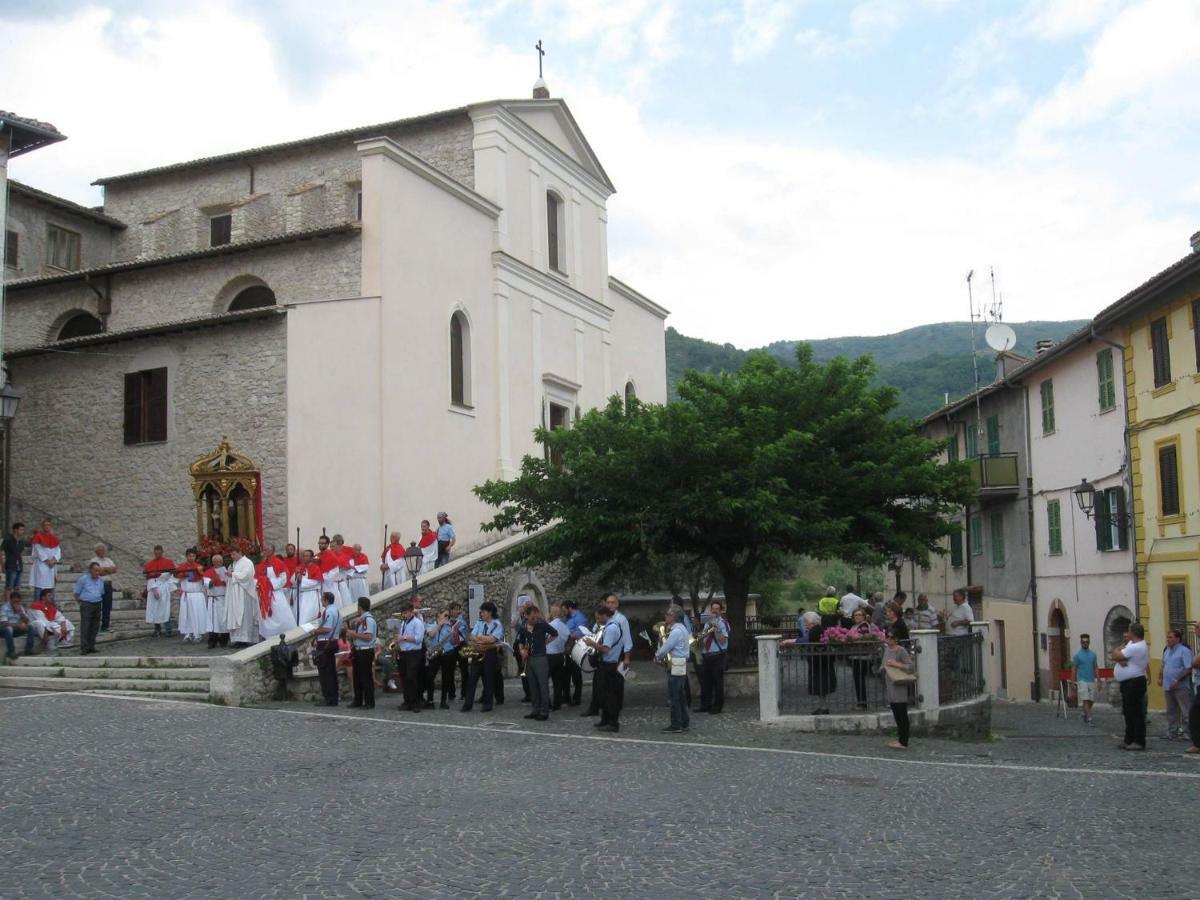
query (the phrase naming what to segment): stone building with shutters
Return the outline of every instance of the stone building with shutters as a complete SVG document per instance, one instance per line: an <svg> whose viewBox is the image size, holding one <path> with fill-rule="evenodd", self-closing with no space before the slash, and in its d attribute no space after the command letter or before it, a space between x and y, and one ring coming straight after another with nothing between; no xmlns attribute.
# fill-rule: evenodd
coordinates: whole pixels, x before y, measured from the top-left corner
<svg viewBox="0 0 1200 900"><path fill-rule="evenodd" d="M606 201L615 189L563 100L540 98L485 103L100 179L104 207L90 210L19 184L10 194L9 227L19 234L15 264L5 267L4 353L13 382L26 392L13 427L12 505L30 520L47 513L101 537L127 556L144 557L155 542L178 554L215 521L248 531L236 509L254 509L254 528L268 541L313 543L324 528L378 553L385 525L414 539L420 520L446 509L458 528L460 551L486 541L478 525L489 514L470 489L485 479L513 475L537 425L568 427L580 413L616 395L665 402L664 309L608 273ZM192 467L220 449L225 449L256 473L255 504L225 496L225 520L197 490Z"/></svg>

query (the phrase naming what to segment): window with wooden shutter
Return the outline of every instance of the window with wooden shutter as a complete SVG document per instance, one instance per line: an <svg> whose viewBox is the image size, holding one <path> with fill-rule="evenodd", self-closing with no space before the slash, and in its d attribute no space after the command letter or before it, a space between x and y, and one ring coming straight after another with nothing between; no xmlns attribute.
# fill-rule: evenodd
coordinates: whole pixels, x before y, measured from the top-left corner
<svg viewBox="0 0 1200 900"><path fill-rule="evenodd" d="M1004 525L1002 513L997 512L990 514L989 525L991 544L991 562L993 566L1003 566L1005 562L1005 538L1003 526Z"/></svg>
<svg viewBox="0 0 1200 900"><path fill-rule="evenodd" d="M49 225L47 231L46 260L47 266L62 270L75 270L79 268L81 239L78 233L57 226Z"/></svg>
<svg viewBox="0 0 1200 900"><path fill-rule="evenodd" d="M1193 300L1191 309L1192 313L1193 334L1197 371L1200 372L1200 317L1200 299Z"/></svg>
<svg viewBox="0 0 1200 900"><path fill-rule="evenodd" d="M163 442L167 440L167 370L165 367L126 374L124 386L124 444L131 445L144 443Z"/></svg>
<svg viewBox="0 0 1200 900"><path fill-rule="evenodd" d="M1096 545L1098 551L1105 551L1113 549L1112 543L1111 516L1109 505L1109 496L1103 489L1095 492L1094 499L1093 518L1096 531Z"/></svg>
<svg viewBox="0 0 1200 900"><path fill-rule="evenodd" d="M1000 454L1000 428L998 415L992 415L986 421L987 452L989 456L995 456Z"/></svg>
<svg viewBox="0 0 1200 900"><path fill-rule="evenodd" d="M1115 383L1112 348L1108 348L1098 353L1096 359L1097 365L1098 395L1099 407L1101 411L1108 411L1115 408Z"/></svg>
<svg viewBox="0 0 1200 900"><path fill-rule="evenodd" d="M230 244L232 239L232 215L228 213L210 217L210 246L215 247Z"/></svg>
<svg viewBox="0 0 1200 900"><path fill-rule="evenodd" d="M961 530L956 530L950 537L950 542L949 546L951 567L960 568L963 564L963 535Z"/></svg>
<svg viewBox="0 0 1200 900"><path fill-rule="evenodd" d="M1165 517L1179 515L1180 511L1178 467L1178 448L1176 444L1168 444L1159 448L1158 455L1160 506L1160 514Z"/></svg>
<svg viewBox="0 0 1200 900"><path fill-rule="evenodd" d="M948 438L947 451L947 455L948 461L953 462L958 461L959 457L959 449L957 431Z"/></svg>
<svg viewBox="0 0 1200 900"><path fill-rule="evenodd" d="M968 459L975 458L978 454L977 446L978 440L978 432L977 425L973 423L968 423L965 432L965 452Z"/></svg>
<svg viewBox="0 0 1200 900"><path fill-rule="evenodd" d="M19 252L19 237L18 233L11 230L6 230L5 234L4 255L4 265L14 268L18 266Z"/></svg>
<svg viewBox="0 0 1200 900"><path fill-rule="evenodd" d="M978 515L970 519L969 536L970 552L972 556L981 556L983 552L982 520Z"/></svg>
<svg viewBox="0 0 1200 900"><path fill-rule="evenodd" d="M1166 584L1166 597L1168 628L1178 630L1186 639L1188 635L1187 595L1186 584L1175 582Z"/></svg>
<svg viewBox="0 0 1200 900"><path fill-rule="evenodd" d="M1062 536L1060 500L1055 499L1047 501L1047 513L1048 535L1049 555L1056 556L1062 554Z"/></svg>
<svg viewBox="0 0 1200 900"><path fill-rule="evenodd" d="M1041 400L1042 434L1052 434L1055 430L1054 399L1052 380L1048 379L1041 383L1040 388Z"/></svg>
<svg viewBox="0 0 1200 900"><path fill-rule="evenodd" d="M1166 316L1156 319L1151 323L1150 330L1154 382L1155 388L1161 387L1171 382L1171 373L1168 324Z"/></svg>

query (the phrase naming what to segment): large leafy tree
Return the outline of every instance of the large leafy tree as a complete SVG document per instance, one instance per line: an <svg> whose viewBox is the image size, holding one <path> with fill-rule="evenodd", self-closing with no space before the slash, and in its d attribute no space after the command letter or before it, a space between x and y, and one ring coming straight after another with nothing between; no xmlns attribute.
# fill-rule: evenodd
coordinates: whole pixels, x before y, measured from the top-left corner
<svg viewBox="0 0 1200 900"><path fill-rule="evenodd" d="M956 528L945 519L971 498L973 486L966 463L940 464L939 444L920 435L912 421L891 416L898 400L894 388L871 385L875 367L869 358L815 363L807 346L799 346L795 368L762 353L753 354L736 372L712 375L687 372L678 387L679 400L663 406L611 400L606 407L588 412L570 430L536 431L544 455L524 457L519 473L512 481L490 481L475 488L476 494L499 510L484 529L530 531L555 521L556 527L518 550L523 563L565 561L572 579L591 574L603 581L628 571L651 571L670 553L710 562L720 576L734 633L740 633L754 576L790 553L818 558L866 559L896 552L920 560L939 550L940 540Z"/></svg>

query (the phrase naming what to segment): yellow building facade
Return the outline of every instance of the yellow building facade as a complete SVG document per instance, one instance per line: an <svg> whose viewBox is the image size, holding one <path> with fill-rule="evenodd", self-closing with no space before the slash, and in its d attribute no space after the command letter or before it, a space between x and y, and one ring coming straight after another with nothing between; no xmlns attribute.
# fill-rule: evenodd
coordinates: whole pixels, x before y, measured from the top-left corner
<svg viewBox="0 0 1200 900"><path fill-rule="evenodd" d="M1150 707L1164 708L1163 692L1156 687L1167 629L1180 628L1191 644L1190 630L1200 613L1197 593L1200 589L1200 251L1175 264L1097 316L1095 323L1124 325L1124 369L1133 493L1132 511L1138 580L1138 602L1135 614L1145 627L1151 658Z"/></svg>

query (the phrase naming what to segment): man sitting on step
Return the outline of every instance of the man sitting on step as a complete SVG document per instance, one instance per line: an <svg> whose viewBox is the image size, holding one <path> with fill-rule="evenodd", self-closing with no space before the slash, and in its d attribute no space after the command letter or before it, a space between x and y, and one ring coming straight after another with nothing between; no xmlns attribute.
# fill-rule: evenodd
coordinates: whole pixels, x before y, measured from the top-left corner
<svg viewBox="0 0 1200 900"><path fill-rule="evenodd" d="M24 651L25 655L32 655L34 647L35 633L29 613L23 606L20 590L13 589L8 593L9 600L0 607L0 633L3 637L6 645L6 659L10 662L18 659L15 648L15 637L24 636L25 644Z"/></svg>
<svg viewBox="0 0 1200 900"><path fill-rule="evenodd" d="M37 600L30 607L30 617L35 631L41 639L43 649L48 647L55 649L69 646L74 636L76 626L56 607L53 590L44 589Z"/></svg>

